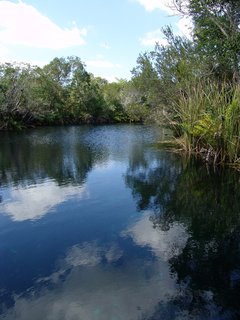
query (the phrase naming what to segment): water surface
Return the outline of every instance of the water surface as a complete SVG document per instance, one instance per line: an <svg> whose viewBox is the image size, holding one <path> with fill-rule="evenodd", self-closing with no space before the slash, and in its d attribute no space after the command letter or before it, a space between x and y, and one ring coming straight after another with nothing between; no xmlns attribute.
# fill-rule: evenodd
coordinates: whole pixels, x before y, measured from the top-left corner
<svg viewBox="0 0 240 320"><path fill-rule="evenodd" d="M219 319L240 319L240 176L236 171L209 168L195 161L187 161L175 154L159 150L153 143L165 134L158 127L135 125L116 125L112 126L96 126L42 128L20 133L0 133L0 319L39 320L98 320Z"/></svg>

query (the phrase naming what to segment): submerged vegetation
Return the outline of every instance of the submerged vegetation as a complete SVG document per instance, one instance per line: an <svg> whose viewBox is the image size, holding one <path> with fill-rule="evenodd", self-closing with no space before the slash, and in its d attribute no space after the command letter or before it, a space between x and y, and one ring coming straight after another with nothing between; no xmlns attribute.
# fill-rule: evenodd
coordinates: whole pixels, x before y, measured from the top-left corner
<svg viewBox="0 0 240 320"><path fill-rule="evenodd" d="M109 83L104 79L92 75L87 72L83 63L78 57L56 58L43 68L23 64L21 65L7 63L0 65L0 129L19 129L24 127L40 125L94 123L137 122L154 121L171 129L179 149L183 150L188 153L200 153L206 161L216 164L223 163L240 164L240 2L233 0L173 0L173 4L180 14L191 19L192 23L192 35L188 38L175 35L170 27L165 27L163 32L168 44L164 45L157 44L153 51L140 54L137 60L137 65L132 71L132 80L120 80L114 83Z"/></svg>

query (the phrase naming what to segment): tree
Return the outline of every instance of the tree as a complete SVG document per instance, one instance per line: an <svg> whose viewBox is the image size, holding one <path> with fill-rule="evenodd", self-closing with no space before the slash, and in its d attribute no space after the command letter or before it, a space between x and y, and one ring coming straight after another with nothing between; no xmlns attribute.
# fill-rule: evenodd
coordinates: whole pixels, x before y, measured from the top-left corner
<svg viewBox="0 0 240 320"><path fill-rule="evenodd" d="M137 66L133 70L132 86L136 89L137 94L134 95L138 98L137 103L143 107L147 108L148 118L158 122L166 122L166 116L173 112L180 95L184 92L188 86L201 78L205 77L207 72L203 61L199 57L199 53L194 42L184 37L175 36L170 26L163 29L163 33L167 41L167 45L156 44L155 49L151 52L140 55L137 61Z"/></svg>
<svg viewBox="0 0 240 320"><path fill-rule="evenodd" d="M203 57L207 58L209 67L215 77L216 78L225 79L239 83L240 81L240 8L240 2L235 0L187 0L174 0L179 11L190 16L194 23L194 38L197 44L198 48L201 52Z"/></svg>
<svg viewBox="0 0 240 320"><path fill-rule="evenodd" d="M103 89L103 95L105 102L106 106L105 107L105 112L106 116L107 116L114 121L119 122L128 120L127 112L124 108L123 99L123 97L126 97L125 93L126 93L125 89L127 85L127 81L123 80L119 80L118 82L108 83L107 83L102 87Z"/></svg>
<svg viewBox="0 0 240 320"><path fill-rule="evenodd" d="M42 68L23 64L4 64L0 65L0 129L19 128L26 126L38 124L60 124L105 121L104 117L106 103L103 97L103 87L106 81L95 80L95 78L85 70L85 67L80 58L76 57L69 57L65 58L55 58L48 64Z"/></svg>
<svg viewBox="0 0 240 320"><path fill-rule="evenodd" d="M36 117L40 112L40 110L37 110L34 105L30 103L31 100L29 96L30 88L34 82L34 68L27 64L21 64L19 65L7 63L0 66L0 128L20 128L24 123L30 123L33 117Z"/></svg>

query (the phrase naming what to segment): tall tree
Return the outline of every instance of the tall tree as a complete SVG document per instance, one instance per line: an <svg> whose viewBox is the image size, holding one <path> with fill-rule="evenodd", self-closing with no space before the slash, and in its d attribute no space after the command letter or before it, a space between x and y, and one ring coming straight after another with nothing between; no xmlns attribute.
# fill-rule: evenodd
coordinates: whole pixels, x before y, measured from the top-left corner
<svg viewBox="0 0 240 320"><path fill-rule="evenodd" d="M191 16L194 23L194 37L199 49L204 57L208 59L209 66L213 74L217 78L224 78L239 83L240 81L240 2L236 0L175 0L175 3L179 11L183 13Z"/></svg>

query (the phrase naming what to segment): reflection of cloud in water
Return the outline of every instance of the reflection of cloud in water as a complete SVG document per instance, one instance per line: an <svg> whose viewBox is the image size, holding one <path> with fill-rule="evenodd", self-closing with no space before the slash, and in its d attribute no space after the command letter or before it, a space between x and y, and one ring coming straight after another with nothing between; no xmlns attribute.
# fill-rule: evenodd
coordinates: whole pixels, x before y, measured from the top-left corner
<svg viewBox="0 0 240 320"><path fill-rule="evenodd" d="M14 319L23 320L38 320L43 319L50 320L104 320L111 319L136 320L141 318L143 314L148 317L154 312L155 308L159 301L167 302L169 296L172 296L175 292L174 280L170 277L167 263L160 261L151 262L139 260L130 261L122 267L118 267L111 263L122 257L123 253L117 245L111 244L109 248L103 248L99 246L95 243L86 243L72 247L68 252L64 260L60 264L62 265L59 271L44 279L39 279L40 283L48 282L53 283L52 289L43 289L39 292L34 292L28 295L16 298L15 304L13 308L9 309L4 318L6 320ZM104 259L108 259L109 264L101 263Z"/></svg>
<svg viewBox="0 0 240 320"><path fill-rule="evenodd" d="M100 263L103 257L109 262L113 262L118 260L122 255L122 251L115 245L111 245L109 249L105 249L98 246L94 243L85 243L82 245L76 245L71 248L68 253L65 260L67 264L74 267L87 265L85 266L94 266Z"/></svg>
<svg viewBox="0 0 240 320"><path fill-rule="evenodd" d="M20 188L14 189L10 191L10 199L3 203L1 211L11 216L12 220L16 221L20 221L38 219L42 217L57 205L63 202L72 197L82 198L88 196L86 191L83 187L69 186L59 186L53 181L48 181L40 184L30 186L29 188Z"/></svg>
<svg viewBox="0 0 240 320"><path fill-rule="evenodd" d="M158 229L153 229L153 224L149 219L152 212L146 212L138 221L126 230L121 233L124 237L128 236L132 238L137 245L150 247L156 256L166 261L167 261L174 256L180 254L182 250L185 246L188 238L188 234L185 228L182 224L173 224L168 231L162 231Z"/></svg>

